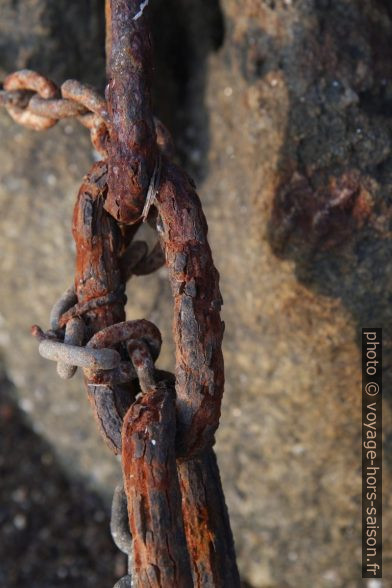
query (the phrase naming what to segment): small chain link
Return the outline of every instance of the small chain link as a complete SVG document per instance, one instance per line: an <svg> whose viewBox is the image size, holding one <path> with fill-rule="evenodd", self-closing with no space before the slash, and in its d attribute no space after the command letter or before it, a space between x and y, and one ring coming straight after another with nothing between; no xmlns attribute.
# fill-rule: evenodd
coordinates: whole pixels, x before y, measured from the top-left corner
<svg viewBox="0 0 392 588"><path fill-rule="evenodd" d="M10 74L4 81L3 88L0 92L0 106L4 107L15 122L27 128L38 131L45 130L52 127L60 120L67 118L76 118L81 124L89 129L92 143L96 151L103 157L107 158L107 143L109 139L108 128L108 116L106 102L92 87L75 80L68 80L59 88L50 80L44 76L31 70L24 69Z"/></svg>

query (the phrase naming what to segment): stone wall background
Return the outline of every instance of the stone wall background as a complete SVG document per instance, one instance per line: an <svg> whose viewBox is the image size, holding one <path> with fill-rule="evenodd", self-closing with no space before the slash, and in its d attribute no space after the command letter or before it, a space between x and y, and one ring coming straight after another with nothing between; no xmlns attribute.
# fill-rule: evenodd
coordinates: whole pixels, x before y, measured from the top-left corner
<svg viewBox="0 0 392 588"><path fill-rule="evenodd" d="M384 327L385 390L390 389L391 341L391 198L392 12L387 0L221 0L152 1L157 59L155 100L157 113L174 132L180 159L196 180L209 225L211 245L220 274L224 300L226 389L217 449L242 575L251 587L361 587L361 455L360 328L368 325ZM93 157L87 132L72 122L61 123L43 135L20 129L1 111L0 220L0 343L4 376L1 397L17 403L29 425L49 448L68 480L107 508L120 466L99 440L79 376L67 383L57 380L54 367L40 358L28 331L32 323L47 325L49 306L72 281L74 252L70 229L74 198ZM0 78L20 67L33 67L59 82L72 76L104 89L103 21L102 1L0 0ZM159 363L162 368L172 367L171 300L164 269L155 275L132 280L128 288L128 317L151 319L161 328L166 344ZM392 579L390 529L391 519L391 405L388 397L384 404L385 459L384 476L384 581ZM16 437L2 458L8 478L19 484L20 465L28 450ZM68 575L30 584L41 587L79 585L65 564ZM21 530L33 545L35 538L28 514L26 527ZM2 572L12 585L9 568L2 563Z"/></svg>

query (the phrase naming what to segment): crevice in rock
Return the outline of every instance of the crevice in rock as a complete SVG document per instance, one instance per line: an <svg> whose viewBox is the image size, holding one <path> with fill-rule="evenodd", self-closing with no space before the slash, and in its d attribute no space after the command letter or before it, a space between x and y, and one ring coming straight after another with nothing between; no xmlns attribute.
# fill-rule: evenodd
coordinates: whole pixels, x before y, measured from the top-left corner
<svg viewBox="0 0 392 588"><path fill-rule="evenodd" d="M158 115L173 134L180 161L197 180L203 179L207 172L207 158L209 146L209 124L208 113L205 103L205 95L209 54L221 47L224 37L224 19L218 0L159 0L152 5L153 13L153 33L155 52L155 77L154 108Z"/></svg>

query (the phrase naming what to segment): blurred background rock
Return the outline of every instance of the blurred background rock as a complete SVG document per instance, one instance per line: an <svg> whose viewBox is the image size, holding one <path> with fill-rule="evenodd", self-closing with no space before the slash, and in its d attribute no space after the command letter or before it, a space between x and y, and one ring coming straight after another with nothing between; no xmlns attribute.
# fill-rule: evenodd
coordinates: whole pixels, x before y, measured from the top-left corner
<svg viewBox="0 0 392 588"><path fill-rule="evenodd" d="M384 327L385 391L390 393L391 337L391 219L392 11L388 0L153 0L152 6L156 54L155 111L174 133L180 161L195 178L210 227L210 238L224 296L226 387L217 450L243 579L252 587L358 587L361 582L361 418L360 329L364 326ZM119 464L102 444L89 409L80 375L68 383L57 379L54 365L40 358L28 328L35 322L46 328L51 305L72 280L74 251L70 228L73 203L82 178L93 159L87 131L66 120L42 135L20 128L4 112L0 112L0 256L1 430L0 585L9 587L110 586L124 571L124 561L112 544L108 528L110 497L120 474ZM0 0L0 77L23 66L38 70L60 83L71 76L104 89L104 24L102 0ZM170 291L164 269L151 276L133 279L128 286L128 317L152 319L162 331L165 343L159 364L164 369L173 367ZM391 526L391 398L384 403L385 460L384 486L384 583L392 581Z"/></svg>

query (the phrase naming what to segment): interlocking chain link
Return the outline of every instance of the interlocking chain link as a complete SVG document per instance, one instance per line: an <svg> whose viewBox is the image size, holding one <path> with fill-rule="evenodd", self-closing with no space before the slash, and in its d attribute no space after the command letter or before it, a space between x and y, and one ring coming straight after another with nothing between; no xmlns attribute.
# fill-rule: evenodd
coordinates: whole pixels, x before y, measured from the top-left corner
<svg viewBox="0 0 392 588"><path fill-rule="evenodd" d="M106 102L93 87L72 79L65 81L59 89L55 83L43 75L31 70L23 69L10 74L3 82L3 88L0 92L0 107L4 107L13 120L26 128L37 131L47 130L55 125L61 120L69 118L74 118L90 131L92 145L99 155L106 159L108 155L109 127L110 123ZM161 121L154 117L154 121L158 147L168 156L172 157L174 152L173 142L170 134ZM160 162L152 178L150 194L143 212L143 218L146 218L159 182Z"/></svg>
<svg viewBox="0 0 392 588"><path fill-rule="evenodd" d="M115 587L158 588L239 588L239 579L231 531L216 461L212 448L219 419L224 380L222 350L223 323L220 318L219 274L215 268L207 238L207 224L193 181L173 161L173 141L165 126L151 114L152 49L147 14L148 3L137 0L106 0L108 69L109 77L105 100L93 88L70 79L59 87L46 77L27 69L7 76L0 94L0 103L17 123L37 131L49 129L62 119L73 117L90 130L92 144L101 157L82 181L74 209L72 230L76 248L75 282L55 303L50 314L50 327L46 332L36 325L31 330L39 342L39 353L56 363L60 378L71 378L78 367L83 370L88 396L104 441L114 453L121 453L124 485L116 490L113 503L111 529L115 542L128 556L128 573ZM163 342L158 328L148 320L125 320L126 282L134 275L147 275L166 263L173 296L173 326L176 349L175 377L154 367ZM134 239L141 222L147 222L156 230L158 241L149 253L146 243Z"/></svg>
<svg viewBox="0 0 392 588"><path fill-rule="evenodd" d="M11 117L19 124L27 128L38 131L46 130L52 127L60 120L67 118L76 118L81 124L89 129L93 146L101 156L107 157L107 148L108 132L107 128L108 116L105 100L91 87L74 80L66 80L59 89L51 80L36 72L25 69L10 74L4 81L3 88L0 92L0 106L4 106Z"/></svg>

